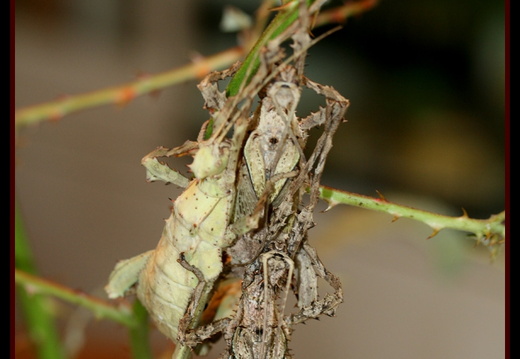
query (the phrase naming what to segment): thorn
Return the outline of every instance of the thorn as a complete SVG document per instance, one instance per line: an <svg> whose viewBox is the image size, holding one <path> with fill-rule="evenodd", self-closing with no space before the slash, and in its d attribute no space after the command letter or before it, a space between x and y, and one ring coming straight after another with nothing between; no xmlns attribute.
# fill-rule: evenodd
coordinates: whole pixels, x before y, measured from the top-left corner
<svg viewBox="0 0 520 359"><path fill-rule="evenodd" d="M274 7L271 8L270 11L278 11L290 6L291 5L291 1L289 1L289 2L285 4L280 6Z"/></svg>
<svg viewBox="0 0 520 359"><path fill-rule="evenodd" d="M135 89L130 86L129 86L122 89L121 90L117 96L117 98L115 102L118 107L123 107L136 97Z"/></svg>
<svg viewBox="0 0 520 359"><path fill-rule="evenodd" d="M392 223L396 221L402 217L399 215L394 215L391 221L391 223Z"/></svg>
<svg viewBox="0 0 520 359"><path fill-rule="evenodd" d="M465 219L468 218L469 218L467 211L466 212L465 208L462 207L461 210L462 208L463 215L460 217Z"/></svg>
<svg viewBox="0 0 520 359"><path fill-rule="evenodd" d="M64 116L62 112L58 110L57 110L53 112L49 118L50 121L53 122L59 122Z"/></svg>
<svg viewBox="0 0 520 359"><path fill-rule="evenodd" d="M62 106L59 106L59 108L54 109L52 113L48 119L52 122L58 122L63 118L65 114ZM71 96L67 94L63 94L61 95L56 97L56 100L62 102L60 103L65 103Z"/></svg>
<svg viewBox="0 0 520 359"><path fill-rule="evenodd" d="M429 239L433 237L439 233L440 229L434 228L432 234L425 239Z"/></svg>
<svg viewBox="0 0 520 359"><path fill-rule="evenodd" d="M142 71L139 71L136 76L136 79L139 81L144 83L150 79L151 77L150 73ZM159 96L162 92L163 91L159 89L155 89L149 92L150 97L156 98L160 97Z"/></svg>
<svg viewBox="0 0 520 359"><path fill-rule="evenodd" d="M339 204L339 202L338 201L330 200L324 200L328 203L328 207L324 210L321 212L323 213L327 212L331 209Z"/></svg>
<svg viewBox="0 0 520 359"><path fill-rule="evenodd" d="M387 200L383 194L378 190L376 190L376 192L378 195L381 201L386 202L387 202Z"/></svg>
<svg viewBox="0 0 520 359"><path fill-rule="evenodd" d="M196 52L192 52L190 56L191 60L194 65L197 65L196 73L196 77L200 79L202 79L208 74L211 72L211 69L204 57L200 53Z"/></svg>

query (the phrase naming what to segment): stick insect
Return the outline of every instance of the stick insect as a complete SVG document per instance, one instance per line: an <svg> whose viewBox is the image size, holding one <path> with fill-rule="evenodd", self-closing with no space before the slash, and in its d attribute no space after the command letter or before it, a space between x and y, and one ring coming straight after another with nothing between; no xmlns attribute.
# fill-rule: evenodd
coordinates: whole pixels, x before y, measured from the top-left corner
<svg viewBox="0 0 520 359"><path fill-rule="evenodd" d="M234 209L237 165L249 124L249 114L257 84L253 81L242 90L252 94L251 98L244 101L239 97L228 98L215 87L214 81L234 74L238 64L223 72L210 74L199 85L205 101L205 106L212 115L213 133L205 140L208 122L202 128L197 142L190 141L172 150L160 147L143 158L142 163L147 169L147 179L171 182L187 188L174 202L171 215L166 221L160 241L155 249L117 263L105 288L110 298L116 298L130 293L134 288L138 298L147 309L161 332L183 347L183 337L186 330L197 326L200 316L223 269L223 250L234 242L236 235L255 226L255 219L249 217L231 224ZM194 159L190 167L195 178L189 181L163 163L159 162L157 157L193 155Z"/></svg>
<svg viewBox="0 0 520 359"><path fill-rule="evenodd" d="M160 147L143 158L142 163L147 168L147 180L152 181L159 180L185 187L184 192L174 201L171 215L166 221L160 241L155 249L117 263L105 288L110 298L122 297L135 291L138 298L147 309L160 331L175 342L186 352L184 336L187 330L196 327L224 266L224 250L235 242L237 236L255 228L262 213L256 210L250 215L239 216L235 210L237 174L244 141L252 129L251 115L253 100L265 83L265 76L254 76L248 84L243 86L239 96L228 97L218 89L217 82L233 75L239 67L236 63L228 70L210 73L198 86L205 101L205 106L212 116L212 123L207 122L202 128L196 142L191 141L172 149ZM190 166L195 178L190 181L157 159L158 157L193 155L194 159ZM213 129L210 137L206 138L210 124ZM257 73L263 73L261 68Z"/></svg>
<svg viewBox="0 0 520 359"><path fill-rule="evenodd" d="M314 225L312 213L318 200L319 182L327 154L331 146L331 138L342 118L348 103L330 88L326 88L304 79L304 84L322 94L326 94L329 105L322 111L299 121L300 129L323 122L325 129L310 157L306 161L301 157L297 158L299 165L291 170L298 174L286 180L284 187L273 201L265 226L264 233L253 234L252 239L264 243L261 254L253 263L246 267L243 284L243 293L236 316L227 328L229 358L289 358L288 345L291 326L322 314L333 315L337 306L342 302L342 291L339 279L327 270L320 261L315 250L307 243L307 232ZM291 283L298 298L299 312L284 318L284 308ZM334 290L334 294L328 294L322 299L318 298L318 278L322 278L328 282ZM303 189L310 186L310 194L306 204L303 204ZM285 88L286 82L274 82L273 87ZM269 157L269 153L261 151L264 160ZM281 297L281 304L275 304ZM251 135L248 141L254 141Z"/></svg>
<svg viewBox="0 0 520 359"><path fill-rule="evenodd" d="M177 343L183 356L188 356L189 347L201 342L198 338L195 342L186 339L186 332L197 327L202 312L223 269L223 251L235 243L237 235L242 235L255 229L259 220L266 212L256 210L274 201L286 186L286 180L297 173L289 173L292 166L303 160L304 133L294 134L297 128L285 129L279 140L293 145L284 157L281 150L272 152L275 156L268 159L266 149L254 145L244 146L244 155L252 159L247 165L248 174L252 174L251 187L256 197L254 206L246 201L248 208L255 207L253 211L242 209L243 205L237 196L237 173L244 170L245 166L240 165L243 144L255 126L264 126L257 138L265 138L265 111L260 122L251 117L252 100L275 74L263 74L260 69L238 96L227 98L224 93L218 91L216 82L236 72L236 66L223 72L215 72L207 76L199 86L214 122L211 136L206 140L207 124L201 129L197 143L189 141L183 145L171 150L161 147L143 158L143 164L147 169L148 179L174 183L187 188L175 201L172 212L165 225L161 239L156 249L118 263L111 275L106 290L111 298L123 296L136 287L137 296L149 311L160 331ZM273 100L274 110L272 118L292 116L298 102L297 98L284 99L285 85L278 81L271 88L281 87L276 90L280 96L267 95ZM190 167L195 177L191 182L159 161L158 157L193 155L194 159ZM306 119L298 131L305 131L305 126L312 127L327 120L324 110ZM254 160L255 155L269 168L268 177L256 176L262 171ZM292 181L292 195L301 190L304 181L301 175L297 181ZM263 63L272 65L277 61L278 51L267 52L274 56ZM294 85L285 81L291 95ZM280 44L273 41L269 45L279 48ZM276 39L281 42L289 36L285 35ZM268 231L259 231L263 238ZM305 172L311 167L301 167ZM277 224L284 222L277 217ZM281 322L278 318L270 320ZM294 213L292 207L288 213Z"/></svg>
<svg viewBox="0 0 520 359"><path fill-rule="evenodd" d="M217 333L223 332L228 344L227 350L223 358L247 358L272 359L289 358L288 343L290 336L291 326L322 314L333 315L343 296L339 279L327 270L320 261L315 250L307 243L307 232L314 225L312 213L318 201L320 180L327 155L332 146L332 137L343 117L349 102L333 89L313 82L302 76L305 52L311 41L302 23L293 38L293 49L298 56L294 61L294 65L268 63L269 55L265 56L264 61L273 66L271 73L277 73L276 78L268 85L257 116L258 125L245 142L237 199L243 199L240 208L246 213L253 208L252 204L265 203L264 223L259 229L242 235L235 245L227 250L234 259L238 258L246 264L242 286L242 295L235 315L192 332L189 337L193 344L200 342ZM327 106L303 119L295 115L302 87L306 87L326 97ZM321 125L325 127L310 156L306 158L303 152L310 129ZM285 305L291 285L298 298L298 312L284 318ZM317 278L323 278L334 288L334 293L318 299ZM304 203L303 198L305 187L310 187L309 199ZM262 202L260 197L268 195L268 200Z"/></svg>

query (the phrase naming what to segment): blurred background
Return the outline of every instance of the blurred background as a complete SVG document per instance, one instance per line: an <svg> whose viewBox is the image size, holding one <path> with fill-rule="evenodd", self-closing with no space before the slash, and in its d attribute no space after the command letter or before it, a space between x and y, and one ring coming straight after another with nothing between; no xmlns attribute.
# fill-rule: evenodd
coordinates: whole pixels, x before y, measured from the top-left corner
<svg viewBox="0 0 520 359"><path fill-rule="evenodd" d="M504 110L505 62L504 7L502 2L470 0L451 1L445 0L383 0L372 10L347 21L343 28L309 50L306 75L314 81L332 86L351 101L346 123L338 130L323 180L324 185L371 196L380 191L391 201L448 215L461 215L463 207L472 218L486 218L504 209ZM138 98L123 107L103 106L23 129L16 140L16 195L40 274L64 285L106 298L102 289L115 262L156 247L172 199L180 193L178 188L157 183L147 184L140 159L160 144L171 148L195 137L207 116L194 80L162 90L160 94ZM336 316L296 327L291 344L295 358L398 358L491 359L504 357L504 275L503 254L491 263L486 249L478 247L462 233L446 231L427 241L431 231L426 225L403 219L391 224L391 216L339 205L329 212L316 214L317 227L310 232L310 240L329 270L341 276L346 298ZM237 44L237 35L219 31L223 6L231 4L253 15L259 1L190 0L124 0L16 0L15 103L17 109L71 95L80 94L133 81L138 75L163 72L189 63L195 57L215 54ZM79 358L130 357L126 328L105 320L96 320L82 310L59 301L55 310L63 337L85 332L85 344L75 347ZM29 351L22 321L16 321L17 357L27 357ZM159 334L152 333L157 358L172 348L169 342ZM314 110L320 101L308 100L301 111ZM217 358L217 348L208 358Z"/></svg>

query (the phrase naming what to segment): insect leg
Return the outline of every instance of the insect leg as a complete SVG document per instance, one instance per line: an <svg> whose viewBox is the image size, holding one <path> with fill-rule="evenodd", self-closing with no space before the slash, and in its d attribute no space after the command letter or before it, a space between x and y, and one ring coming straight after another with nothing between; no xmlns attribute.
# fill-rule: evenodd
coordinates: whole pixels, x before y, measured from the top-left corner
<svg viewBox="0 0 520 359"><path fill-rule="evenodd" d="M179 155L185 154L188 149L192 150L196 148L196 143L188 141L184 145L172 150L161 146L157 148L142 158L141 163L146 169L146 178L148 182L159 180L177 185L183 188L187 187L190 181L179 172L171 168L167 165L156 159L159 157L168 157L176 154ZM175 151L182 147L182 151Z"/></svg>
<svg viewBox="0 0 520 359"><path fill-rule="evenodd" d="M213 283L209 283L205 280L204 275L200 270L186 261L182 252L179 259L177 260L179 264L187 270L193 273L198 278L198 285L194 288L189 304L183 317L179 323L178 338L180 345L187 345L185 336L188 329L195 329L198 325L200 321L195 318L200 318L202 312L205 308L205 306L208 301L213 288Z"/></svg>
<svg viewBox="0 0 520 359"><path fill-rule="evenodd" d="M108 283L105 287L105 290L111 299L124 296L138 281L140 273L145 266L148 260L154 251L154 249L128 259L118 262L110 275Z"/></svg>
<svg viewBox="0 0 520 359"><path fill-rule="evenodd" d="M240 62L237 62L227 69L223 71L216 71L212 72L205 77L197 86L201 93L205 102L204 108L208 110L211 114L224 108L227 100L227 97L224 91L219 91L218 86L218 81L222 80L226 78L234 75L240 66Z"/></svg>
<svg viewBox="0 0 520 359"><path fill-rule="evenodd" d="M187 330L184 335L184 344L188 346L193 347L201 343L215 335L219 333L223 333L229 326L232 320L231 318L222 318L224 319L217 320L209 324L200 326L194 329Z"/></svg>
<svg viewBox="0 0 520 359"><path fill-rule="evenodd" d="M291 315L286 318L286 322L290 325L300 323L311 318L317 318L320 314L325 314L329 316L333 316L338 305L343 302L343 291L339 278L327 270L321 261L318 257L315 249L306 243L304 243L302 249L308 256L314 269L316 275L322 278L328 282L334 290L334 294L326 294L323 299L315 300L311 303L301 308L299 312Z"/></svg>
<svg viewBox="0 0 520 359"><path fill-rule="evenodd" d="M282 333L282 327L283 323L282 319L289 292L294 269L294 262L285 253L278 251L271 251L261 255L264 274L263 272L264 286L264 322L263 343L267 343L267 326L275 324L277 329L274 333ZM273 318L278 319L276 323L268 323L269 315L268 311L271 307L265 304L276 300L279 294L278 283L282 284L285 278L285 285L284 294L279 307L276 303L272 303L277 315ZM267 350L273 350L273 358L283 358L286 351L286 343L280 342L274 338L275 346L270 349L266 349L264 344L261 348L260 357L264 357ZM270 258L274 260L269 264ZM287 273L284 269L287 268ZM285 337L286 341L288 336Z"/></svg>

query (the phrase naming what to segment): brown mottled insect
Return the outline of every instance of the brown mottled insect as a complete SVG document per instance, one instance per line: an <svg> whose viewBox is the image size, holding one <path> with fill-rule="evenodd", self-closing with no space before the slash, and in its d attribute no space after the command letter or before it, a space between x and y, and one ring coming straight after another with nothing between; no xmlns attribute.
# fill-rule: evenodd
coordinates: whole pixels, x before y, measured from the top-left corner
<svg viewBox="0 0 520 359"><path fill-rule="evenodd" d="M265 70L262 65L257 74L242 90L239 96L228 98L225 93L218 90L217 82L233 75L238 68L237 64L226 71L210 73L199 85L212 119L213 132L209 138L205 139L208 123L203 126L197 142L189 141L174 149L160 147L143 158L142 164L147 168L147 180L160 180L185 187L183 193L174 201L172 213L166 221L160 241L155 249L126 260L118 262L109 279L106 290L110 298L117 298L134 291L148 311L161 332L184 347L184 335L187 330L198 325L199 319L223 270L223 251L236 241L237 236L255 228L262 213L257 211L248 215L235 209L237 192L237 177L244 141L256 124L252 119L252 105L255 97L268 80L268 76L257 75ZM157 160L158 157L193 155L194 159L190 167L195 176L191 181Z"/></svg>
<svg viewBox="0 0 520 359"><path fill-rule="evenodd" d="M290 287L290 282L294 269L294 263L284 252L271 251L266 253L262 253L253 265L249 267L244 279L242 296L240 304L230 326L235 328L230 339L229 357L238 359L255 358L286 358L288 350L287 346L290 336L290 329L283 320L283 314Z"/></svg>
<svg viewBox="0 0 520 359"><path fill-rule="evenodd" d="M326 97L327 107L303 119L298 118L288 107L277 107L279 99L264 100L261 108L270 108L270 102L275 103L275 115L268 111L267 122L271 122L271 114L285 123L284 130L276 133L288 133L283 141L272 141L273 135L271 130L255 139L261 145L269 142L270 146L259 146L257 156L267 163L280 152L279 158L297 158L294 166L287 169L291 173L274 192L275 196L268 203L266 221L259 231L246 233L239 241L259 242L261 255L246 267L242 288L243 292L236 315L225 330L229 333L234 328L233 334L227 334L229 358L251 358L274 359L289 358L288 345L291 327L310 318L315 318L322 314L334 315L336 307L344 300L340 280L327 270L319 259L315 250L307 243L308 230L314 226L312 213L319 197L319 185L326 157L332 145L332 137L343 117L349 102L331 88L322 86L302 77L301 83ZM283 103L293 104L293 99L297 101L300 88L295 82L277 81L272 86L267 96L278 94L283 89ZM309 158L303 157L303 147L309 129L321 124L324 128ZM290 284L298 299L298 312L285 317L284 310ZM323 278L334 289L334 293L318 298L318 278ZM269 166L265 166L265 177L259 176L257 187L267 186L272 179L281 175L283 171L273 171L274 175L269 176ZM294 73L290 67L280 73L282 78L291 79ZM269 151L279 143L283 151ZM246 144L246 148L255 138L252 133ZM309 197L304 199L305 188L309 188ZM246 160L250 161L255 156L245 156ZM260 123L257 128L258 133L263 127ZM280 162L272 161L280 168ZM249 169L255 166L248 162ZM264 120L261 113L259 123Z"/></svg>
<svg viewBox="0 0 520 359"><path fill-rule="evenodd" d="M258 210L258 203L265 204L263 220L257 229L240 236L236 244L226 250L235 259L235 267L244 266L242 293L235 315L189 333L189 340L194 344L202 341L219 332L223 332L228 344L224 358L251 358L272 359L289 358L288 345L292 325L323 314L333 315L337 306L342 302L343 294L339 279L324 267L313 248L307 242L307 231L314 226L312 213L319 198L319 186L326 158L332 146L332 137L343 117L349 102L330 87L319 85L302 76L300 63L304 57L303 51L311 41L306 31L299 31L293 37L295 53L301 55L294 60L294 65L287 64L275 65L276 77L266 88L256 119L258 123L245 142L238 188L237 206L246 215ZM327 106L304 118L295 115L303 86L325 97ZM310 128L323 127L322 133L308 157L303 154ZM284 314L285 302L291 288L297 296L299 312L288 315ZM317 283L320 277L330 284L335 293L319 298ZM307 187L310 195L304 195Z"/></svg>
<svg viewBox="0 0 520 359"><path fill-rule="evenodd" d="M171 150L160 147L142 159L149 179L175 183L186 188L176 200L156 249L118 263L110 277L106 289L111 299L125 295L133 288L160 330L178 344L175 357L187 357L192 346L202 342L213 332L222 331L210 325L197 330L201 315L224 268L223 253L228 252L232 259L231 270L249 263L243 275L253 279L253 286L245 289L238 308L247 309L243 298L249 294L262 310L271 313L255 326L268 333L267 327L277 327L273 343L283 345L273 353L264 346L260 354L266 358L285 357L287 339L279 340L281 330L308 317L332 310L321 310L314 304L319 303L315 282L323 273L316 269L318 262L304 268L301 264L315 259L304 250L307 231L312 225L312 211L317 201L319 182L326 156L331 146L331 138L349 102L330 88L313 83L302 76L304 52L311 44L303 22L297 21L293 27L266 45L259 70L236 97L228 97L218 90L217 82L233 74L238 67L208 75L199 86L213 120L211 136L206 138L208 124L202 128L197 142L189 142ZM303 119L295 115L302 85L326 96L327 106ZM283 319L283 309L273 303L284 282L286 294L294 277L300 283L297 289L301 311L296 316ZM254 334L254 329L236 324L229 327L235 334L227 336L230 352L238 358L245 351L257 352L246 338ZM190 167L195 177L191 182L156 159L159 157L194 155L194 160ZM306 160L303 152L309 129L323 124L325 129L310 157ZM284 56L279 45L292 34L296 55L280 63ZM303 207L301 200L305 186L311 187L310 203ZM253 115L252 102L256 95L261 95L261 104ZM267 258L260 272L251 269L261 258ZM341 302L341 286L335 286L337 303ZM264 272L262 289L255 276ZM251 241L260 245L243 250ZM284 263L288 270L277 268L276 263ZM264 296L256 295L263 289ZM239 323L238 315L232 322ZM288 63L295 58L294 66Z"/></svg>

